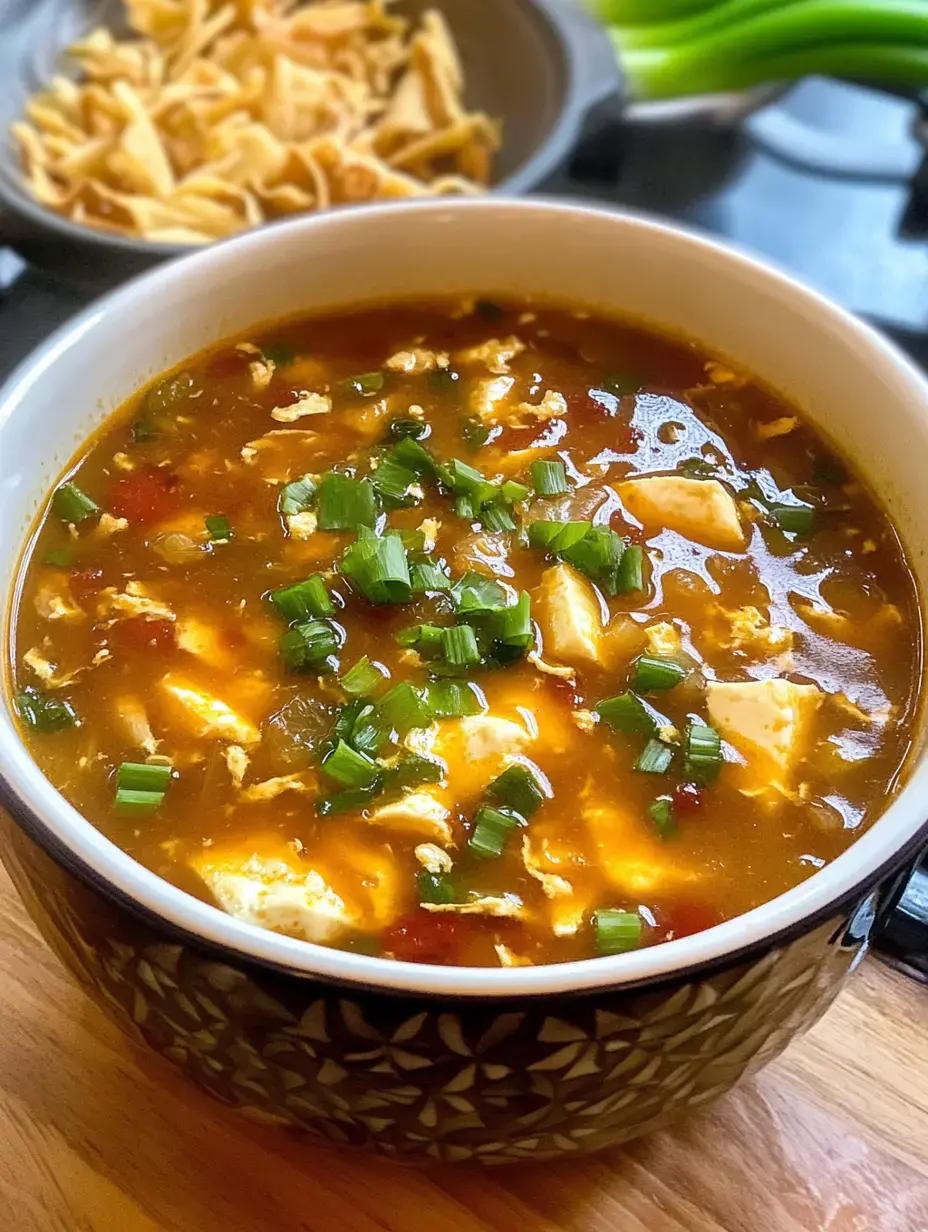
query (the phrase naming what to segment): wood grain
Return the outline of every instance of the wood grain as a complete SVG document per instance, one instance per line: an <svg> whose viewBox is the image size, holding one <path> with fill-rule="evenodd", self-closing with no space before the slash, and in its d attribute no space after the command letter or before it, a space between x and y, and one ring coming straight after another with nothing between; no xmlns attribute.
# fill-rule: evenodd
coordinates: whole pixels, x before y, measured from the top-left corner
<svg viewBox="0 0 928 1232"><path fill-rule="evenodd" d="M21 1232L425 1232L802 1232L928 1232L928 993L869 961L819 1026L752 1082L677 1128L604 1155L560 1164L480 1172L470 1169L406 1170L255 1128L192 1089L161 1061L145 1061L73 985L34 931L5 876L0 872L0 1229Z"/></svg>

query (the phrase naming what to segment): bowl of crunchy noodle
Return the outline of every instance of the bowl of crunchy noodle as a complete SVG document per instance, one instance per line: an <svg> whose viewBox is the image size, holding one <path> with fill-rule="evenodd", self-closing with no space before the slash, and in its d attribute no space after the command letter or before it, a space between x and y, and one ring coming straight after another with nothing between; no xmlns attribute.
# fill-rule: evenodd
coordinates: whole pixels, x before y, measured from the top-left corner
<svg viewBox="0 0 928 1232"><path fill-rule="evenodd" d="M8 31L0 41L0 69L12 86L0 103L0 228L3 240L36 264L82 284L109 285L186 250L298 214L364 203L485 192L519 193L549 183L594 119L620 99L620 77L603 31L572 7L549 0L251 0L114 0L87 6L40 0L4 18Z"/></svg>

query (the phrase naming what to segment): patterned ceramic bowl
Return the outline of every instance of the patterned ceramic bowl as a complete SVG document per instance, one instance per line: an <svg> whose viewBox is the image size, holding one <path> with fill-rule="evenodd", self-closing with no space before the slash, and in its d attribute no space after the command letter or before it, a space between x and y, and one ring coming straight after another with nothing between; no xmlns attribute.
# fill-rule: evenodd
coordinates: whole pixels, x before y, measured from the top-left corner
<svg viewBox="0 0 928 1232"><path fill-rule="evenodd" d="M407 1161L540 1159L599 1148L638 1135L714 1098L770 1059L826 1009L865 950L876 917L890 909L927 835L928 761L921 736L907 780L881 818L850 850L795 889L756 910L701 934L626 955L548 967L484 970L406 964L318 947L254 929L175 889L129 859L92 828L44 779L18 739L6 701L0 708L4 860L30 911L58 955L116 1021L221 1099L253 1117ZM198 348L265 318L400 294L473 291L555 294L566 301L629 311L734 356L791 397L861 465L883 496L908 547L923 593L928 593L928 385L906 360L871 330L787 277L713 243L643 219L548 203L488 199L338 212L252 233L159 269L87 309L30 358L0 395L0 576L11 579L38 506L78 442L139 384Z"/></svg>

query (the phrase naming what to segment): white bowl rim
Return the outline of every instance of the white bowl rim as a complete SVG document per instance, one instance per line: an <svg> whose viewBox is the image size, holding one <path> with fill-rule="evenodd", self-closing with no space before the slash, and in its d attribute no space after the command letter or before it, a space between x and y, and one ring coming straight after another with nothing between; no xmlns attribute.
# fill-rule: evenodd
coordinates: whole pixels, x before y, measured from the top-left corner
<svg viewBox="0 0 928 1232"><path fill-rule="evenodd" d="M769 950L831 918L913 857L928 838L928 824L921 800L928 798L928 754L913 755L907 780L886 811L845 852L797 886L745 914L699 933L630 953L541 966L494 969L411 963L339 950L279 935L243 922L167 883L109 841L57 792L32 759L11 720L6 687L0 713L0 747L3 751L0 800L20 826L65 865L129 908L157 918L206 947L292 974L333 984L441 998L519 999L529 996L563 996L684 980L699 971L734 964L745 954ZM203 277L224 261L228 245L259 252L293 234L327 228L333 218L353 217L359 226L376 227L382 214L399 210L422 214L466 211L547 213L573 220L609 218L616 226L681 238L713 258L774 284L823 316L854 345L903 379L928 412L928 380L896 346L867 324L774 265L690 229L643 214L553 200L486 197L367 206L337 214L310 215L242 234L140 275L85 308L35 349L0 389L0 432L36 383L52 376L57 357L81 343L105 315L119 314L131 320L132 304L180 278Z"/></svg>

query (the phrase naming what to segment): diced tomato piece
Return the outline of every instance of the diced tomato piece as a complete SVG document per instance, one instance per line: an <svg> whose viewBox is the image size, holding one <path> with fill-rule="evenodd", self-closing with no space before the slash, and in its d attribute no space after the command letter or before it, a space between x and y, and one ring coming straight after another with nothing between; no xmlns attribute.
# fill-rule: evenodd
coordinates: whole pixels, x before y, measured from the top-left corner
<svg viewBox="0 0 928 1232"><path fill-rule="evenodd" d="M97 568L83 570L75 570L70 572L68 581L70 590L74 598L79 602L100 591L104 570Z"/></svg>
<svg viewBox="0 0 928 1232"><path fill-rule="evenodd" d="M116 622L109 631L108 638L117 649L130 653L146 650L165 650L173 647L175 643L174 623L166 619L148 619L142 615Z"/></svg>
<svg viewBox="0 0 928 1232"><path fill-rule="evenodd" d="M704 792L696 783L686 783L678 786L673 793L673 800L675 811L682 813L689 813L700 810L704 803Z"/></svg>
<svg viewBox="0 0 928 1232"><path fill-rule="evenodd" d="M455 963L472 921L471 917L427 913L423 910L401 918L384 936L383 944L384 952L401 961L440 964L451 964Z"/></svg>
<svg viewBox="0 0 928 1232"><path fill-rule="evenodd" d="M176 476L155 467L145 467L115 481L110 487L107 499L107 507L116 517L125 517L131 522L146 524L164 520L177 510L179 503L179 495Z"/></svg>
<svg viewBox="0 0 928 1232"><path fill-rule="evenodd" d="M699 900L687 900L649 908L656 922L655 939L665 939L669 933L674 940L698 933L724 922L725 916L719 908Z"/></svg>

